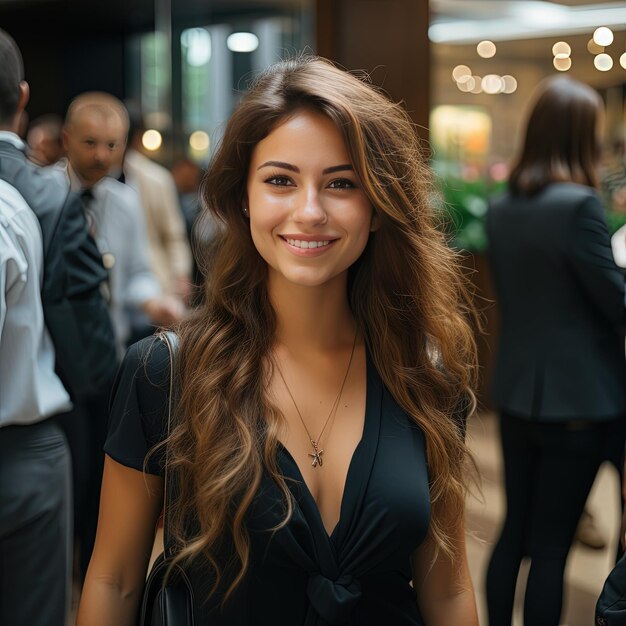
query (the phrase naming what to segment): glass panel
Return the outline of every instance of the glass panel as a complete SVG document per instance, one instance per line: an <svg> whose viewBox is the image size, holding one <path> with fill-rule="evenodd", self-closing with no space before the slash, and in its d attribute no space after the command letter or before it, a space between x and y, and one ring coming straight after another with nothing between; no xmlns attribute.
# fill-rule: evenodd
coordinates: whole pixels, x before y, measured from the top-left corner
<svg viewBox="0 0 626 626"><path fill-rule="evenodd" d="M312 51L313 27L312 6L309 0L302 0L288 9L281 8L270 11L245 13L234 2L232 11L202 17L180 14L174 21L173 54L168 48L167 39L160 33L150 32L131 36L126 47L127 61L127 96L141 103L147 127L163 132L163 148L150 156L167 161L167 154L186 155L199 163L206 163L221 137L222 129L238 100L245 91L252 76L270 64L304 49ZM228 37L237 32L251 33L258 41L258 45L243 52L230 50L227 44ZM174 61L171 78L167 72L169 55ZM175 133L173 151L169 150L172 139L171 130ZM171 120L169 116L168 98L172 98Z"/></svg>
<svg viewBox="0 0 626 626"><path fill-rule="evenodd" d="M169 53L166 37L161 33L152 32L141 36L141 104L145 119L146 127L161 129L167 128L170 124L166 110L166 103L171 89L170 78L166 68L170 65L166 61Z"/></svg>

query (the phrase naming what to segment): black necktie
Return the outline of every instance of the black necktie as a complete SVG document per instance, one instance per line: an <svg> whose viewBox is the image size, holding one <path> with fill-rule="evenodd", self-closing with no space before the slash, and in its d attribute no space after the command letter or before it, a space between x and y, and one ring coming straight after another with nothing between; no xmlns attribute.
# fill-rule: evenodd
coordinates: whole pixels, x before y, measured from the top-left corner
<svg viewBox="0 0 626 626"><path fill-rule="evenodd" d="M96 217L93 208L94 195L91 188L84 188L80 193L81 198L85 212L89 233L95 240L102 257L102 264L109 274L108 279L100 285L103 295L108 303L111 304L112 299L110 270L115 263L115 256L109 251L105 240L97 236L97 230Z"/></svg>
<svg viewBox="0 0 626 626"><path fill-rule="evenodd" d="M91 188L84 188L80 193L81 198L85 212L88 228L90 234L95 237L96 225L95 220L95 216L91 208L91 204L94 199L94 196Z"/></svg>
<svg viewBox="0 0 626 626"><path fill-rule="evenodd" d="M91 189L92 188L84 188L80 193L81 198L86 206L88 206L91 201L94 197L93 193Z"/></svg>

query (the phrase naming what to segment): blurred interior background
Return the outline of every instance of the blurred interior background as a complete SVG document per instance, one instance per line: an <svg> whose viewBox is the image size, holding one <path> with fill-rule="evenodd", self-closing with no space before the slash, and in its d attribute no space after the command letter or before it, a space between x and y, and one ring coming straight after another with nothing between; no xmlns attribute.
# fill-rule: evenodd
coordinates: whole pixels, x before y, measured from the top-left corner
<svg viewBox="0 0 626 626"><path fill-rule="evenodd" d="M148 129L142 140L147 155L169 167L185 157L204 167L219 140L224 123L253 74L279 58L304 51L323 55L352 70L363 70L395 100L403 101L417 125L437 177L434 197L453 244L461 250L485 319L486 333L480 340L482 415L469 430L483 475L484 499L470 505L472 568L480 591L483 566L502 514L501 473L488 390L498 320L485 257L484 217L489 196L502 189L519 142L519 133L534 87L547 76L564 71L598 89L606 105L604 129L604 169L617 161L624 163L624 138L626 134L626 4L596 0L137 0L0 0L0 26L15 38L22 52L32 96L27 111L30 120L49 113L63 116L71 99L85 90L103 90L141 105ZM592 623L592 606L611 563L614 541L601 553L574 552L567 574L571 589L567 613L568 625ZM603 530L617 540L617 485L615 477L601 472L591 499L610 519ZM606 195L607 222L613 232L626 220L626 211Z"/></svg>

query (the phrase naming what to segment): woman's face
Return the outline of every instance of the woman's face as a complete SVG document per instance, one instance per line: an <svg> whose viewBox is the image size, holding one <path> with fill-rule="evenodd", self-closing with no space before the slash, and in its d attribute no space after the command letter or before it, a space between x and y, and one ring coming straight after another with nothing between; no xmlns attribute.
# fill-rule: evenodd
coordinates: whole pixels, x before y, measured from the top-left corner
<svg viewBox="0 0 626 626"><path fill-rule="evenodd" d="M371 232L378 226L373 209L354 172L346 145L339 130L329 118L319 113L304 109L280 124L256 146L253 152L247 182L247 194L251 232L255 247L269 266L270 280L280 279L302 286L317 287L339 278L345 279L348 269L362 254Z"/></svg>

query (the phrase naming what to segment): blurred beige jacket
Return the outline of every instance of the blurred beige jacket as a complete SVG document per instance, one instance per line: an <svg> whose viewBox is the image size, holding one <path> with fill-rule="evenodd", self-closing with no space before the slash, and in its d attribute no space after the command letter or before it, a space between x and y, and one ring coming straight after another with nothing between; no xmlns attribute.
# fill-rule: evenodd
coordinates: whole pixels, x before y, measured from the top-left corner
<svg viewBox="0 0 626 626"><path fill-rule="evenodd" d="M159 282L164 293L168 295L177 295L177 281L181 279L189 281L191 275L192 259L184 222L173 177L168 170L130 147L126 153L124 163L124 172L126 183L138 191L144 211L149 245L149 259L151 267Z"/></svg>

